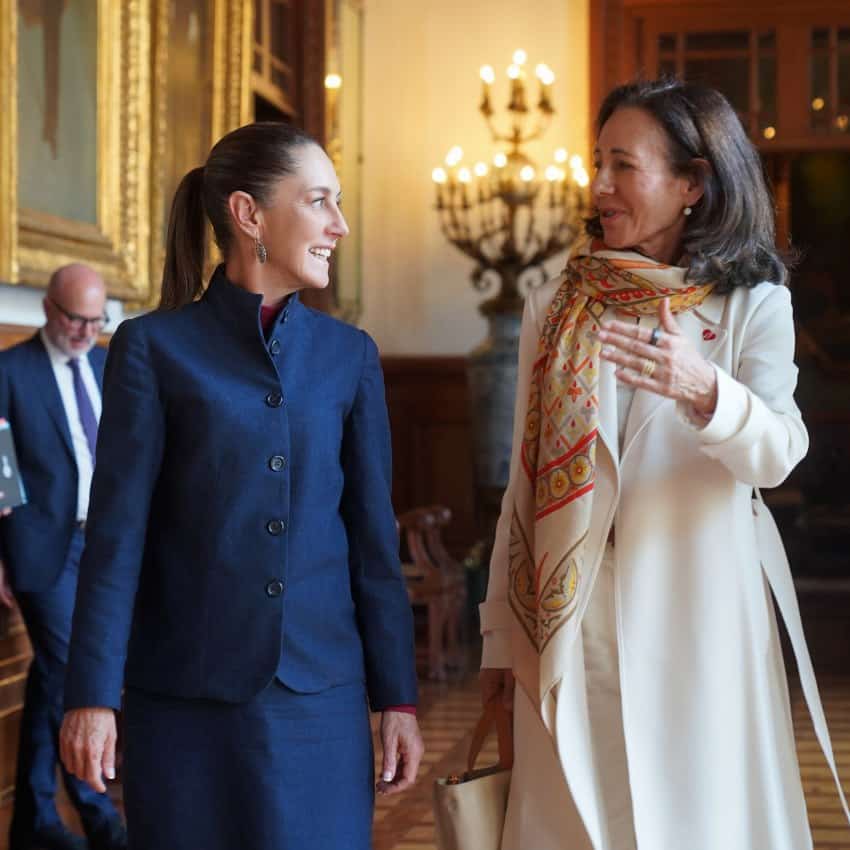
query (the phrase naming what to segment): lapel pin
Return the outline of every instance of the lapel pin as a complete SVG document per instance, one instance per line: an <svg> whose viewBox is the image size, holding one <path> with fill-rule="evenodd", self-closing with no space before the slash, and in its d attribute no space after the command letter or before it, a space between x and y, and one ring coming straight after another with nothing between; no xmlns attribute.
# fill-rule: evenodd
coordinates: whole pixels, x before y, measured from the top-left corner
<svg viewBox="0 0 850 850"><path fill-rule="evenodd" d="M714 340L717 336L715 332L707 328L703 330L702 335L703 340L708 341Z"/></svg>

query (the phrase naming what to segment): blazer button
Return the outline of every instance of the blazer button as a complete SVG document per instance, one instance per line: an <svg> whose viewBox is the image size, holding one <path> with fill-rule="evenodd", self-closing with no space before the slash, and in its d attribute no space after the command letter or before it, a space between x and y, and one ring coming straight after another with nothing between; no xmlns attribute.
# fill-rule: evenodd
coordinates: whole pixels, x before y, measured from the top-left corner
<svg viewBox="0 0 850 850"><path fill-rule="evenodd" d="M286 458L279 455L274 455L269 460L269 466L271 470L276 472L281 471L285 467L286 463Z"/></svg>
<svg viewBox="0 0 850 850"><path fill-rule="evenodd" d="M265 590L267 595L273 598L278 597L282 594L284 586L282 581L278 580L271 580L266 586Z"/></svg>
<svg viewBox="0 0 850 850"><path fill-rule="evenodd" d="M277 536L284 532L287 526L285 521L283 520L274 519L269 521L266 526L267 532L274 536Z"/></svg>
<svg viewBox="0 0 850 850"><path fill-rule="evenodd" d="M277 339L273 339L269 345L269 352L273 355L277 355L280 351L280 343Z"/></svg>
<svg viewBox="0 0 850 850"><path fill-rule="evenodd" d="M269 407L276 408L280 407L283 403L283 398L281 394L277 392L270 392L265 398L265 402Z"/></svg>

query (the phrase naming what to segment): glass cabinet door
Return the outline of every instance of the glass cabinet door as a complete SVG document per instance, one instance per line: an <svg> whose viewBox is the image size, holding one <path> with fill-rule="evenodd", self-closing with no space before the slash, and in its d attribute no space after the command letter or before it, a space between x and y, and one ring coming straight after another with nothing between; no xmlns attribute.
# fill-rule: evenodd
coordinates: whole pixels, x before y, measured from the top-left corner
<svg viewBox="0 0 850 850"><path fill-rule="evenodd" d="M810 110L812 130L820 134L850 134L850 27L833 26L812 28L810 40Z"/></svg>
<svg viewBox="0 0 850 850"><path fill-rule="evenodd" d="M663 32L657 35L657 74L675 76L694 82L699 82L720 90L729 100L738 113L745 127L753 138L772 139L776 133L777 108L776 99L776 35L773 29L758 30L744 28L721 30L683 30Z"/></svg>

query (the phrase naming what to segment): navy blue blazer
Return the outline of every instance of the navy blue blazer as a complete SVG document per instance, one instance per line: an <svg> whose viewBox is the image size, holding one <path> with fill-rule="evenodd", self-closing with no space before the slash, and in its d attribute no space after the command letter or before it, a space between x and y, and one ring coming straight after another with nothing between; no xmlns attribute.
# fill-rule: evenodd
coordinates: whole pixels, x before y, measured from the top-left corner
<svg viewBox="0 0 850 850"><path fill-rule="evenodd" d="M27 340L0 352L0 415L8 419L11 425L28 502L0 521L0 554L7 568L12 588L18 592L35 592L47 589L56 581L65 563L77 515L78 475L68 421L50 360L39 333ZM87 355L101 389L106 350L95 346Z"/></svg>
<svg viewBox="0 0 850 850"><path fill-rule="evenodd" d="M127 685L168 696L243 702L260 692L276 675L294 691L312 692L365 679L372 710L416 702L412 617L399 565L397 532L391 503L390 440L382 376L376 346L366 333L306 307L294 294L266 340L259 321L261 297L230 284L220 266L201 300L174 311L159 311L122 323L113 337L106 366L98 455L78 590L65 692L66 707L118 706L126 668Z"/></svg>

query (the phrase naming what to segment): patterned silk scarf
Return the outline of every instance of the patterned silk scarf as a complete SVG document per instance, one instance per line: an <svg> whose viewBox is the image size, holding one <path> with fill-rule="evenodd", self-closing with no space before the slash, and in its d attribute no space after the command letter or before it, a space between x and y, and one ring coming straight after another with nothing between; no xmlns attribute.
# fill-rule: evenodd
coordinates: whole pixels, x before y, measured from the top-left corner
<svg viewBox="0 0 850 850"><path fill-rule="evenodd" d="M674 314L698 305L709 295L714 285L688 285L684 279L685 269L663 265L635 253L610 251L597 241L571 259L545 319L532 372L521 457L521 469L516 486L509 547L509 603L526 639L514 640L516 675L534 703L541 709L546 696L562 675L567 650L576 629L574 616L584 589L585 570L593 567L595 553L585 552L591 517L599 423L598 391L601 343L598 338L599 320L607 305L615 306L634 315L656 315L662 298L668 297Z"/></svg>

